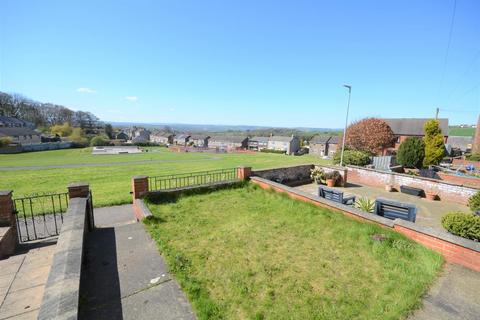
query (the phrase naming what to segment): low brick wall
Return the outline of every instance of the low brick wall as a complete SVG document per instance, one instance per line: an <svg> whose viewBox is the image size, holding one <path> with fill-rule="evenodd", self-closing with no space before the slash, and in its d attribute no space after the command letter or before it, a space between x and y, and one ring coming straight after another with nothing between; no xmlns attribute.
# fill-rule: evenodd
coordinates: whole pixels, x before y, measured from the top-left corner
<svg viewBox="0 0 480 320"><path fill-rule="evenodd" d="M17 230L16 226L10 226L6 227L0 227L0 259L3 259L14 253L18 241Z"/></svg>
<svg viewBox="0 0 480 320"><path fill-rule="evenodd" d="M437 193L440 199L462 204L467 204L470 197L478 191L478 189L440 180L426 178L391 172L386 172L354 166L347 166L348 172L348 182L383 188L386 184L391 184L394 188L399 189L401 185L405 185L422 189L426 191L432 191Z"/></svg>
<svg viewBox="0 0 480 320"><path fill-rule="evenodd" d="M84 246L85 236L89 228L90 222L89 214L87 214L88 206L87 198L76 197L70 200L67 212L64 216L64 222L57 242L56 249L48 279L45 286L45 290L38 318L42 320L53 319L77 319L78 313L80 294L80 284L83 258L84 254Z"/></svg>
<svg viewBox="0 0 480 320"><path fill-rule="evenodd" d="M444 181L449 182L451 183L469 187L478 188L480 188L480 178L464 176L447 174L442 172L437 172L437 174L443 182Z"/></svg>
<svg viewBox="0 0 480 320"><path fill-rule="evenodd" d="M360 221L374 223L382 227L392 229L421 244L443 255L448 262L459 264L476 271L480 273L480 243L476 242L453 235L443 231L417 225L411 222L398 219L392 220L371 214L363 212L355 208L326 200L318 197L260 177L251 177L251 182L265 189L272 189L279 192L288 194L291 198L333 210Z"/></svg>
<svg viewBox="0 0 480 320"><path fill-rule="evenodd" d="M269 169L257 170L252 171L252 176L257 176L269 180L289 185L299 185L309 183L313 180L310 177L310 170L314 168L313 163L308 165L304 165L276 168Z"/></svg>
<svg viewBox="0 0 480 320"><path fill-rule="evenodd" d="M472 165L477 169L475 170L480 170L480 161L473 161L462 159L453 159L452 164L452 165L456 167L461 166Z"/></svg>

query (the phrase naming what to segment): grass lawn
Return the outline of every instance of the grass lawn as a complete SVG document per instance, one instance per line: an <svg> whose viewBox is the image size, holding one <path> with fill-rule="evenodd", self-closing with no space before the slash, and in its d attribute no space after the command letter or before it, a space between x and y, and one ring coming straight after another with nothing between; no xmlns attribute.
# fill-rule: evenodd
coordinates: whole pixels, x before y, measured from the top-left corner
<svg viewBox="0 0 480 320"><path fill-rule="evenodd" d="M260 189L251 184L243 187L181 197L173 202L147 203L155 218L145 223L167 261L172 272L186 293L200 319L403 319L420 304L422 296L439 271L443 261L439 255L411 241L399 234L376 226L347 218L340 214L291 199L284 195ZM374 234L385 235L385 240L380 242L371 239Z"/></svg>
<svg viewBox="0 0 480 320"><path fill-rule="evenodd" d="M91 148L36 152L8 155L0 155L0 190L7 189L14 190L14 196L17 197L28 194L46 192L64 192L70 182L84 181L90 184L93 194L95 207L127 203L131 202L130 187L131 177L135 175L161 175L235 167L241 165L251 166L255 168L265 168L308 163L324 163L328 162L313 156L290 156L264 153L248 154L175 153L165 148L148 148L149 152L138 154L108 155L91 155ZM41 166L63 166L61 165L78 166L66 168L50 168ZM36 166L38 167L27 169L23 167Z"/></svg>
<svg viewBox="0 0 480 320"><path fill-rule="evenodd" d="M449 135L452 136L474 136L475 132L475 128L467 128L453 127L449 127Z"/></svg>

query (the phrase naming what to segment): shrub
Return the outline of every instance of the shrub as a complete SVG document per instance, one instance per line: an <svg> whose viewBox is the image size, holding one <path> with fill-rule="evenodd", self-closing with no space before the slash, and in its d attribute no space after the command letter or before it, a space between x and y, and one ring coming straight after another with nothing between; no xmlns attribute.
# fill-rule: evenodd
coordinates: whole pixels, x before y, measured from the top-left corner
<svg viewBox="0 0 480 320"><path fill-rule="evenodd" d="M439 120L430 120L425 123L424 128L425 134L424 138L425 148L425 155L423 163L424 166L435 165L439 164L443 158L445 154L445 148L443 135L441 130L439 126Z"/></svg>
<svg viewBox="0 0 480 320"><path fill-rule="evenodd" d="M477 192L469 198L468 203L469 206L471 210L475 212L475 211L480 210L480 191Z"/></svg>
<svg viewBox="0 0 480 320"><path fill-rule="evenodd" d="M451 233L465 238L478 241L480 238L480 217L470 213L458 212L451 212L442 217L442 224L445 229Z"/></svg>
<svg viewBox="0 0 480 320"><path fill-rule="evenodd" d="M422 167L423 162L425 155L425 145L422 139L414 137L409 137L401 144L397 153L397 162L402 165L406 167L413 168L418 168Z"/></svg>
<svg viewBox="0 0 480 320"><path fill-rule="evenodd" d="M2 147L6 147L10 145L12 143L12 139L9 137L1 137L0 140L0 148Z"/></svg>
<svg viewBox="0 0 480 320"><path fill-rule="evenodd" d="M72 130L72 134L68 137L68 140L72 142L72 146L75 147L84 147L88 146L89 142L87 138L86 138L82 129L80 128L75 128Z"/></svg>
<svg viewBox="0 0 480 320"><path fill-rule="evenodd" d="M384 120L375 118L366 118L353 123L347 128L346 137L346 145L354 149L371 153L376 154L388 147L393 146L394 140L394 134L390 127Z"/></svg>
<svg viewBox="0 0 480 320"><path fill-rule="evenodd" d="M327 180L331 179L335 181L334 182L335 184L341 181L342 177L339 171L335 170L333 171L331 171L324 174L325 179Z"/></svg>
<svg viewBox="0 0 480 320"><path fill-rule="evenodd" d="M361 210L369 213L373 213L375 208L375 201L367 198L368 197L361 197L357 199L354 205L357 208Z"/></svg>
<svg viewBox="0 0 480 320"><path fill-rule="evenodd" d="M104 146L109 145L109 141L104 137L100 136L96 136L92 138L90 142L90 146Z"/></svg>
<svg viewBox="0 0 480 320"><path fill-rule="evenodd" d="M310 176L315 182L319 184L321 183L325 183L325 173L322 169L318 168L314 168L316 169L311 169L311 173Z"/></svg>
<svg viewBox="0 0 480 320"><path fill-rule="evenodd" d="M370 159L370 154L366 152L354 150L345 150L344 153L343 164L345 165L349 165L364 166L369 164L371 160ZM336 165L340 163L341 153L341 149L334 154L333 161Z"/></svg>
<svg viewBox="0 0 480 320"><path fill-rule="evenodd" d="M467 160L476 161L480 161L480 153L475 153L471 154L467 156L466 157Z"/></svg>

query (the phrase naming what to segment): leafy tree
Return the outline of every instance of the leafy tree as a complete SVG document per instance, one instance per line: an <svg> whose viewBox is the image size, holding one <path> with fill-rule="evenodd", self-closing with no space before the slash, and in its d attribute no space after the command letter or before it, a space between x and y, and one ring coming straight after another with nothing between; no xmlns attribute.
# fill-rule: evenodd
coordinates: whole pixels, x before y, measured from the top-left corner
<svg viewBox="0 0 480 320"><path fill-rule="evenodd" d="M397 162L402 165L406 167L413 168L419 168L422 166L425 155L425 145L422 139L415 137L409 137L401 144L398 150L397 155Z"/></svg>
<svg viewBox="0 0 480 320"><path fill-rule="evenodd" d="M439 121L434 119L425 122L424 129L425 134L424 138L425 148L425 156L423 162L423 166L436 165L443 159L445 153L445 148L443 135L439 125Z"/></svg>
<svg viewBox="0 0 480 320"><path fill-rule="evenodd" d="M369 153L357 150L348 150L348 149L344 151L343 164L346 165L364 166L370 163L370 155ZM338 164L340 163L341 155L341 150L338 150L334 155L333 160L334 164Z"/></svg>
<svg viewBox="0 0 480 320"><path fill-rule="evenodd" d="M105 146L109 144L108 139L105 138L107 137L98 136L96 136L92 138L90 142L90 146Z"/></svg>
<svg viewBox="0 0 480 320"><path fill-rule="evenodd" d="M57 134L62 137L67 137L71 135L73 131L73 129L68 122L66 122L61 125L55 125L50 128L50 132L53 134Z"/></svg>
<svg viewBox="0 0 480 320"><path fill-rule="evenodd" d="M387 123L383 120L376 118L366 118L353 123L347 128L346 145L356 150L377 154L381 152L386 148L392 146L394 142L394 136L393 132Z"/></svg>
<svg viewBox="0 0 480 320"><path fill-rule="evenodd" d="M112 125L110 124L106 124L105 127L105 134L109 137L107 138L112 139L114 138L113 129Z"/></svg>
<svg viewBox="0 0 480 320"><path fill-rule="evenodd" d="M2 147L6 147L10 145L12 141L13 140L9 137L1 137L0 140L0 148Z"/></svg>
<svg viewBox="0 0 480 320"><path fill-rule="evenodd" d="M69 140L73 142L75 146L80 147L84 147L88 145L88 139L86 138L84 133L82 129L80 128L75 128L72 130L72 134L68 137Z"/></svg>

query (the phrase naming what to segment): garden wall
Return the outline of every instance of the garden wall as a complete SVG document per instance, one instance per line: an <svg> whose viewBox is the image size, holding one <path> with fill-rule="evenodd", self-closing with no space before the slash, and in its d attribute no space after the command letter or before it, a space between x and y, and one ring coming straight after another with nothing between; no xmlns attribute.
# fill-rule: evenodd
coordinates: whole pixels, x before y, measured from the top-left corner
<svg viewBox="0 0 480 320"><path fill-rule="evenodd" d="M313 182L310 176L310 170L314 168L313 164L309 165L303 165L286 167L269 169L260 170L256 170L252 171L252 176L256 176L262 178L291 186L300 185Z"/></svg>
<svg viewBox="0 0 480 320"><path fill-rule="evenodd" d="M437 174L443 182L444 181L449 182L455 184L466 186L469 186L475 188L480 188L480 178L474 177L456 175L446 174L442 172L437 172Z"/></svg>
<svg viewBox="0 0 480 320"><path fill-rule="evenodd" d="M394 188L399 189L401 185L405 185L422 189L425 191L432 191L437 193L440 199L462 204L467 204L469 198L478 191L478 188L470 187L435 179L426 178L397 173L380 171L354 166L347 166L348 172L348 182L383 188L386 184L391 184Z"/></svg>
<svg viewBox="0 0 480 320"><path fill-rule="evenodd" d="M478 171L480 168L480 161L473 161L462 159L453 159L452 165L457 167L458 166L473 165Z"/></svg>
<svg viewBox="0 0 480 320"><path fill-rule="evenodd" d="M398 219L392 220L361 211L353 207L333 202L272 181L257 177L251 177L251 182L265 189L272 189L279 192L288 194L291 198L339 212L349 217L365 222L374 223L382 227L392 229L417 242L443 255L446 260L452 263L459 264L476 271L480 273L480 243L453 235L444 231L417 225L411 222Z"/></svg>

